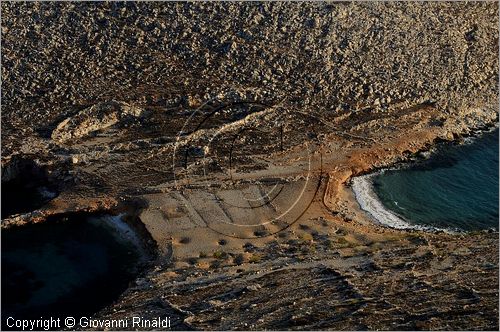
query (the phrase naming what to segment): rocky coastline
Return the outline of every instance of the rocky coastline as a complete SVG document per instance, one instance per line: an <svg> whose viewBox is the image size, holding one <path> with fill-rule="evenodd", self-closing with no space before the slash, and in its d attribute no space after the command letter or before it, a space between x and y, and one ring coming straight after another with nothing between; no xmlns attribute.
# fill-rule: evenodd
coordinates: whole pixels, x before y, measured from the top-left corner
<svg viewBox="0 0 500 332"><path fill-rule="evenodd" d="M498 330L498 230L453 234L391 229L376 224L360 209L348 184L351 178L403 163L441 142L457 141L498 124L498 2L433 2L179 3L34 3L2 2L2 196L51 191L56 197L44 197L2 218L2 229L49 220L51 216L72 213L124 214L127 223L157 254L137 280L112 305L94 314L96 320L169 317L173 329L273 329Z"/></svg>

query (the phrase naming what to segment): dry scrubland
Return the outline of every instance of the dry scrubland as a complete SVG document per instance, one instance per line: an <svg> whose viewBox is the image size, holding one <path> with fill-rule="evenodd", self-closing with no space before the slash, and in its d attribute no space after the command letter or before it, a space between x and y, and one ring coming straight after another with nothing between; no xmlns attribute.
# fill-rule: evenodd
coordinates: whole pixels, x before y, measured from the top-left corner
<svg viewBox="0 0 500 332"><path fill-rule="evenodd" d="M134 313L147 317L170 315L176 328L237 329L498 329L498 231L456 235L392 230L376 224L360 211L347 184L350 177L409 158L440 140L457 139L498 122L498 4L494 2L448 3L40 3L2 2L2 182L29 176L53 187L59 196L32 211L4 217L2 227L16 227L31 222L43 222L49 215L78 211L109 211L127 214L129 220L158 251L158 258L116 303L95 315L102 318L130 317Z"/></svg>

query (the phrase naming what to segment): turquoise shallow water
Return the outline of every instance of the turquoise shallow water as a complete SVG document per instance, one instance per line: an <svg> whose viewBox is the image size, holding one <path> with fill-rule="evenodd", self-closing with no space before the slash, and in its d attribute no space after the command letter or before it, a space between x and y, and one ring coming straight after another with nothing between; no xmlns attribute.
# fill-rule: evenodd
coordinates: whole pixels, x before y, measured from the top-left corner
<svg viewBox="0 0 500 332"><path fill-rule="evenodd" d="M445 144L438 147L436 152L428 159L398 170L387 170L371 178L373 186L373 190L383 206L411 224L451 229L473 230L493 228L498 229L499 217L499 150L498 129L471 140L468 144L459 145Z"/></svg>

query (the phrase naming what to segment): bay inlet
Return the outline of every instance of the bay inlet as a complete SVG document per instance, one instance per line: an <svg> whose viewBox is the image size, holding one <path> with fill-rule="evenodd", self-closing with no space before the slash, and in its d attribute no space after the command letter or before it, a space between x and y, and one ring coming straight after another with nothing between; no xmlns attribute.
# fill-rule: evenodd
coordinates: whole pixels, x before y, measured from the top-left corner
<svg viewBox="0 0 500 332"><path fill-rule="evenodd" d="M499 191L499 162L498 155L499 151L498 128L496 130L484 133L480 137L466 139L464 144L447 143L438 145L435 150L427 159L405 165L401 167L354 178L352 188L361 207L379 222L394 228L409 228L433 230L468 231L487 229L498 229Z"/></svg>

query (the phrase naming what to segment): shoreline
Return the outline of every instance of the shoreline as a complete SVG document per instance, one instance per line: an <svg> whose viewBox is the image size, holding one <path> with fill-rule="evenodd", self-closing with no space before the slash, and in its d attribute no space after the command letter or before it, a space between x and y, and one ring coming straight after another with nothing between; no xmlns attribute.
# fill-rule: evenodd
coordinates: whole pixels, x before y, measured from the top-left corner
<svg viewBox="0 0 500 332"><path fill-rule="evenodd" d="M114 237L119 241L121 241L127 245L134 247L139 254L139 264L146 266L150 261L154 260L151 250L147 244L147 239L136 229L138 225L131 225L125 221L126 216L123 214L116 215L101 214L103 215L89 216L87 222L97 227L101 227L105 229Z"/></svg>
<svg viewBox="0 0 500 332"><path fill-rule="evenodd" d="M375 223L394 229L403 230L416 230L436 233L443 232L451 234L457 234L478 231L487 231L490 229L498 230L493 227L485 229L471 230L465 230L458 227L446 227L444 228L431 225L417 224L413 223L389 208L385 207L380 199L374 190L372 178L389 170L393 170L397 171L412 167L432 158L435 154L440 152L439 149L446 145L457 146L473 144L475 140L486 134L499 130L498 123L483 129L474 130L470 135L462 135L456 139L451 141L439 142L428 149L424 150L418 152L408 160L402 160L386 167L379 168L369 173L352 177L347 182L354 193L357 202L362 210L366 212L371 217Z"/></svg>
<svg viewBox="0 0 500 332"><path fill-rule="evenodd" d="M72 200L71 196L65 198L66 191L61 195L55 198L39 209L26 213L9 216L3 219L1 225L2 230L12 227L19 227L33 223L44 222L54 216L75 213L105 214L109 212L119 215L126 215L122 221L132 228L150 252L156 252L158 248L151 243L156 241L145 223L139 219L142 210L148 209L136 200L119 200L115 197L105 197L88 200ZM467 128L466 133L461 130L452 129L447 133L452 135L453 139L442 139L438 133L429 130L429 134L435 138L427 142L424 140L418 144L423 146L408 155L408 150L390 157L394 161L384 161L385 156L380 156L381 167L375 163L364 165L363 170L356 170L357 165L353 165L347 177L342 176L339 182L352 191L352 179L359 178L366 179L386 170L399 169L424 161L431 156L422 157L421 154L426 153L433 154L438 146L445 144L459 145L468 143L464 140L477 138L482 135L499 129L498 114L497 119L493 121L489 120L475 128ZM375 226L381 226L403 232L410 230L455 234L467 232L459 229L451 229L420 225L413 225L408 221L389 210L394 225L387 224L379 220L368 211L361 209L370 216ZM323 195L324 202L331 181L335 177L330 177ZM354 192L356 205L360 204ZM326 208L334 211L325 201Z"/></svg>
<svg viewBox="0 0 500 332"><path fill-rule="evenodd" d="M498 233L465 234L433 233L420 230L394 229L375 223L361 211L347 184L353 176L367 174L408 161L408 157L430 149L441 141L451 142L473 131L469 126L482 127L484 123L497 123L497 114L487 110L474 112L468 117L459 113L451 115L443 126L432 126L427 122L439 113L435 108L423 107L407 111L406 121L399 123L384 119L379 120L386 130L377 132L375 138L370 136L370 122L356 131L348 131L359 137L352 140L332 132L323 136L315 165L321 169L321 176L317 176L319 191L312 192L313 181L305 192L310 203L296 222L277 234L248 239L231 237L232 228L225 223L217 225L220 216L229 215L246 220L260 220L269 210L252 214L253 209L233 209L222 200L210 200L201 188L186 188L180 191L170 190L168 182L155 186L155 194L140 182L142 190L133 195L121 195L117 189L110 191L107 196L95 198L91 190L78 191L71 187L66 188L43 208L16 218L2 228L32 222L43 222L51 215L72 212L126 213L129 226L137 225L137 234L141 239L152 240L159 254L140 271L138 279L111 305L93 315L99 318L121 319L143 309L148 317L153 318L157 315L149 310L158 302L158 294L162 294L161 299L179 320L175 323L192 328L213 328L220 325L205 326L195 320L209 313L219 315L218 306L208 303L208 311L199 312L195 303L187 307L192 292L205 292L196 286L201 283L215 283L215 292L220 292L220 285L215 282L221 278L229 284L238 282L253 283L255 279L268 277L281 279L278 273L299 273L297 280L315 279L325 266L346 278L364 296L373 298L372 292L385 282L374 275L368 275L372 268L385 274L388 279L400 278L401 287L411 287L403 270L387 266L386 257L393 257L394 265L420 263L418 270L425 279L429 269L420 259L421 255L433 256L434 266L430 269L439 276L442 257L454 260L455 247L470 247L470 251L491 248L498 239ZM262 176L277 179L289 176L285 171L304 172L304 166L297 167L301 162L300 144L288 151L290 161L277 171L272 165L262 173L248 173L248 177ZM285 204L304 190L299 185L304 179L284 183L286 195L279 196L277 201L268 205L277 212L280 208L279 201ZM240 188L230 187L217 189L225 197L238 198L243 192L250 193L253 185L251 180ZM478 264L480 256L475 252L452 269L468 269L471 264ZM309 298L308 291L320 290L324 287L319 284L306 289L298 287L297 293ZM490 251L481 253L487 264L497 264L498 260ZM263 234L261 228L248 230L248 236ZM207 230L212 223L227 235ZM366 277L378 286L365 288ZM187 285L188 293L182 296L184 289L177 289L179 284ZM335 306L351 306L340 298ZM451 274L445 277L452 283L458 282ZM399 254L400 250L409 250L402 259ZM235 301L247 301L244 293ZM75 168L85 169L86 165L76 164ZM445 247L441 249L433 248L434 244ZM361 113L360 121L366 120ZM164 316L165 306L160 311Z"/></svg>
<svg viewBox="0 0 500 332"><path fill-rule="evenodd" d="M361 209L367 213L373 220L377 224L393 229L406 231L407 230L413 230L436 233L442 232L450 234L457 234L463 232L458 229L451 229L435 227L436 226L414 224L400 216L393 211L384 206L373 189L373 184L370 178L381 173L380 171L366 175L358 176L351 179L351 188Z"/></svg>

